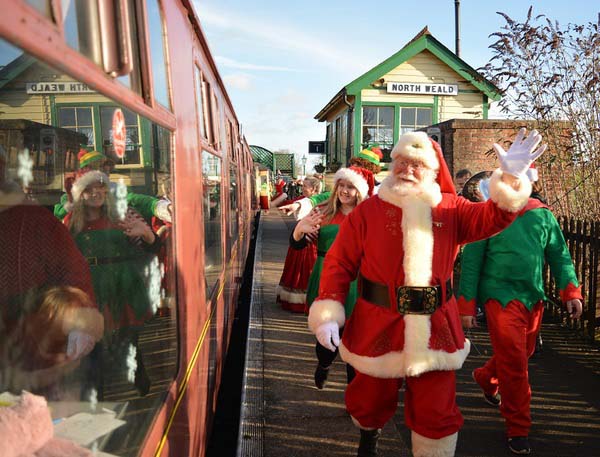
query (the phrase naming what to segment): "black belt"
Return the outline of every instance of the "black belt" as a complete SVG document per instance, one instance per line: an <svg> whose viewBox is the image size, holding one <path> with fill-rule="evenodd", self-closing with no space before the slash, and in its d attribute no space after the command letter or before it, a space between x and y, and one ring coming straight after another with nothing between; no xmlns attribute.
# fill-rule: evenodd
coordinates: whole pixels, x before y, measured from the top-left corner
<svg viewBox="0 0 600 457"><path fill-rule="evenodd" d="M317 255L321 257L325 257L325 256L327 253L327 251L318 250L317 253Z"/></svg>
<svg viewBox="0 0 600 457"><path fill-rule="evenodd" d="M452 288L450 278L446 283L446 291L445 298L443 298L442 289L440 285L424 287L418 287L400 286L396 290L397 311L402 314L432 314L445 302L449 300L452 294ZM360 297L376 305L391 309L390 297L388 286L370 281L359 274L358 281L358 288Z"/></svg>
<svg viewBox="0 0 600 457"><path fill-rule="evenodd" d="M135 256L118 256L114 257L86 257L86 262L87 260L89 266L98 266L96 265L115 263L130 261L139 259L141 257Z"/></svg>

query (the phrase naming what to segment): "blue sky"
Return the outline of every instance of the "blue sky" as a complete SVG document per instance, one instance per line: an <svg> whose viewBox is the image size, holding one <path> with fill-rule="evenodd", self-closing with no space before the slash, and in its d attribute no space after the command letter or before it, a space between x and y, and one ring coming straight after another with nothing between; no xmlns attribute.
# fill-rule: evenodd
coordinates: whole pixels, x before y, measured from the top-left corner
<svg viewBox="0 0 600 457"><path fill-rule="evenodd" d="M426 2L380 0L376 2L342 0L260 0L253 2L246 0L193 0L210 47L249 143L275 150L287 149L299 156L306 154L309 140L324 140L326 124L317 122L314 117L341 88L400 49L426 25L434 36L451 50L455 50L454 0L430 0ZM461 58L475 68L485 65L491 56L489 46L494 41L489 35L500 30L505 20L495 12L500 11L519 21L524 20L530 5L534 6L534 14L543 14L562 24L570 22L582 24L597 21L600 2L587 0L545 0L530 2L517 1L462 0L460 4L461 36ZM309 157L308 171L314 161Z"/></svg>

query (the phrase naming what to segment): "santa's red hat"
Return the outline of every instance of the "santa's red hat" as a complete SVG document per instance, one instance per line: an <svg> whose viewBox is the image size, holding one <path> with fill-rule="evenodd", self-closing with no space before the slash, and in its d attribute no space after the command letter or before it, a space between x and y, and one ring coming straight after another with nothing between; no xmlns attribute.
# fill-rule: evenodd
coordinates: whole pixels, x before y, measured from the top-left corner
<svg viewBox="0 0 600 457"><path fill-rule="evenodd" d="M425 132L410 132L402 135L390 154L393 161L399 158L404 158L423 162L425 166L438 172L436 180L440 187L441 193L449 193L456 194L452 178L444 159L442 150L439 144L428 136Z"/></svg>
<svg viewBox="0 0 600 457"><path fill-rule="evenodd" d="M341 168L334 174L334 183L341 179L347 180L356 188L363 199L364 199L372 195L374 187L374 177L372 172L364 168L355 166L352 166L347 168Z"/></svg>

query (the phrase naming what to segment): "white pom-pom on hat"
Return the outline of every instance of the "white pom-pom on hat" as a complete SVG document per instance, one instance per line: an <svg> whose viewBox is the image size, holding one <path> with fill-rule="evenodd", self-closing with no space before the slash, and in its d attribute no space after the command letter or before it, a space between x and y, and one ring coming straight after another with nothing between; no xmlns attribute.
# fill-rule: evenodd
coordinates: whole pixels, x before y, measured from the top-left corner
<svg viewBox="0 0 600 457"><path fill-rule="evenodd" d="M435 150L431 141L425 132L410 132L402 135L390 154L393 161L399 157L415 160L418 160L422 162L429 168L433 170L439 170L440 164Z"/></svg>

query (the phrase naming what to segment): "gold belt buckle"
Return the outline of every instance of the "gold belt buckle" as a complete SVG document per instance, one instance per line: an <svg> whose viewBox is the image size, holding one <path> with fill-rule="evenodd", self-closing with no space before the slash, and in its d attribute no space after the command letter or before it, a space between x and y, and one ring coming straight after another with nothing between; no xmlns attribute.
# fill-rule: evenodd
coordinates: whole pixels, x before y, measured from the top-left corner
<svg viewBox="0 0 600 457"><path fill-rule="evenodd" d="M437 308L439 297L438 288L434 287L399 287L397 290L397 308L399 313L404 314L410 314L429 315L434 313Z"/></svg>
<svg viewBox="0 0 600 457"><path fill-rule="evenodd" d="M86 261L87 261L89 266L97 266L98 264L97 257L86 257Z"/></svg>

